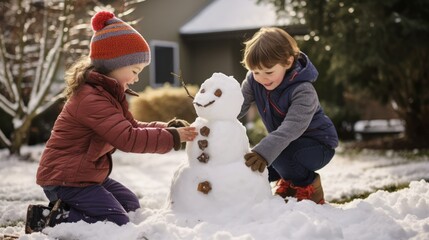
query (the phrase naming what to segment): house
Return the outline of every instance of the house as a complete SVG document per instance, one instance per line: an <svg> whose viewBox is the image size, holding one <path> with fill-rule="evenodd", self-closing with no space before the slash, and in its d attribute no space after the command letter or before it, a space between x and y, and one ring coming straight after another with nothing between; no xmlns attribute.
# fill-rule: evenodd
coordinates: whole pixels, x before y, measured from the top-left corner
<svg viewBox="0 0 429 240"><path fill-rule="evenodd" d="M242 58L243 41L251 37L262 26L275 26L284 27L292 35L302 35L306 33L306 28L301 25L290 25L291 19L278 19L273 6L266 4L258 5L255 0L147 0L140 4L136 12L142 19L135 28L141 32L151 47L152 53L152 62L148 68L141 73L141 81L133 86L134 90L141 91L146 86L158 87L167 82L175 86L179 86L181 82L170 73L181 73L186 84L194 84L198 85L211 76L213 72L221 72L233 76L240 81L245 77L246 71L240 62Z"/></svg>

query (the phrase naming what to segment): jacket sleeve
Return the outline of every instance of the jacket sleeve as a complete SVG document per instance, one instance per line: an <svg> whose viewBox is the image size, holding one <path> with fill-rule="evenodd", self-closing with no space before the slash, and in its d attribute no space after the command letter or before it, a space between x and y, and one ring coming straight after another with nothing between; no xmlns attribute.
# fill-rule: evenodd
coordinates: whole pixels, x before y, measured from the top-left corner
<svg viewBox="0 0 429 240"><path fill-rule="evenodd" d="M238 119L240 119L246 115L251 105L254 101L254 97L252 88L251 87L251 86L247 80L247 76L245 80L244 79L241 85L241 89L244 99L244 101L240 112L238 116ZM249 71L249 73L247 75L251 73Z"/></svg>
<svg viewBox="0 0 429 240"><path fill-rule="evenodd" d="M129 110L128 112L127 110L126 116L127 120L131 122L133 127L138 128L145 128L149 127L156 128L166 128L168 123L156 121L152 122L143 122L136 120ZM128 105L127 103L126 105ZM128 106L127 107L128 109Z"/></svg>
<svg viewBox="0 0 429 240"><path fill-rule="evenodd" d="M318 97L316 91L311 83L303 83L295 89L292 95L292 103L284 120L278 128L270 133L264 138L252 149L264 157L270 165L290 143L300 137L308 127L319 106Z"/></svg>
<svg viewBox="0 0 429 240"><path fill-rule="evenodd" d="M144 122L138 121L134 119L133 120L131 120L135 122L135 126L141 128L151 127L158 128L165 128L167 127L167 123L163 122L156 121L152 122Z"/></svg>
<svg viewBox="0 0 429 240"><path fill-rule="evenodd" d="M135 124L124 116L122 109L111 102L111 100L102 95L96 94L91 94L82 99L75 113L77 118L83 125L91 129L98 135L114 147L124 152L145 153L165 153L171 150L174 145L173 135L169 131L164 128L152 127L152 125L142 125L132 126ZM131 115L128 111L127 116Z"/></svg>

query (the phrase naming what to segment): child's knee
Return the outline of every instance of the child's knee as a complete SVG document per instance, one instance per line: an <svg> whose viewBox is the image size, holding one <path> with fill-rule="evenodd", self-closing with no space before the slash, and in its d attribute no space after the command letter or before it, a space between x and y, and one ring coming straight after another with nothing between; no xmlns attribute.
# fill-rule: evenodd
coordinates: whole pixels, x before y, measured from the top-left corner
<svg viewBox="0 0 429 240"><path fill-rule="evenodd" d="M131 191L125 196L121 196L123 197L119 199L119 198L117 199L123 207L124 208L126 212L134 211L141 207L140 206L140 205L138 197L133 193Z"/></svg>
<svg viewBox="0 0 429 240"><path fill-rule="evenodd" d="M124 208L127 212L134 211L135 211L140 208L140 205L138 199L130 201L126 203L125 204Z"/></svg>
<svg viewBox="0 0 429 240"><path fill-rule="evenodd" d="M119 214L115 215L112 215L107 218L107 220L115 223L116 224L120 226L123 225L124 225L131 221L130 220L127 214Z"/></svg>

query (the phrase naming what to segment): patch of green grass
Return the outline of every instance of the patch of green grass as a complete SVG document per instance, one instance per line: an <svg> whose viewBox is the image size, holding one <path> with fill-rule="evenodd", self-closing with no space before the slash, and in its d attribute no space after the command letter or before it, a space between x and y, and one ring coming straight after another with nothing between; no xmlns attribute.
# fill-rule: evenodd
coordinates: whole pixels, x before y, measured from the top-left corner
<svg viewBox="0 0 429 240"><path fill-rule="evenodd" d="M408 159L413 159L428 158L429 156L429 149L418 149L420 150L415 149L417 150L407 151L404 150L400 151L395 151L396 154L400 157L402 157Z"/></svg>
<svg viewBox="0 0 429 240"><path fill-rule="evenodd" d="M0 224L0 228L13 227L23 227L25 224L25 222L21 220L22 221L17 220L19 221L8 221L5 223L4 224Z"/></svg>
<svg viewBox="0 0 429 240"><path fill-rule="evenodd" d="M339 148L335 154L339 155L352 158L361 158L367 156L375 156L391 158L395 158L402 159L406 162L410 162L429 161L429 149L402 150L391 150L369 149L343 148Z"/></svg>
<svg viewBox="0 0 429 240"><path fill-rule="evenodd" d="M376 191L383 190L389 192L395 192L405 188L407 188L409 187L409 183L402 183L400 184L393 184L385 186L381 188L377 188L372 191L367 191L362 193L356 194L349 196L344 196L339 199L334 199L329 201L330 203L339 204L344 204L352 201L356 199L364 199L366 198L373 193L378 192Z"/></svg>

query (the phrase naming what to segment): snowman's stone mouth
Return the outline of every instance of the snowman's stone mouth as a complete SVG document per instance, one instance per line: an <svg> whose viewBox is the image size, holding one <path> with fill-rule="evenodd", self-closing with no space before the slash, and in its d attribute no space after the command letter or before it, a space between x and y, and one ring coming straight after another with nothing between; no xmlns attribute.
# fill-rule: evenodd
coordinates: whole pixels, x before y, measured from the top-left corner
<svg viewBox="0 0 429 240"><path fill-rule="evenodd" d="M197 102L195 102L193 103L199 107L204 107L204 108L214 103L216 101L214 100L212 101L211 101L208 103L204 105L201 104Z"/></svg>

